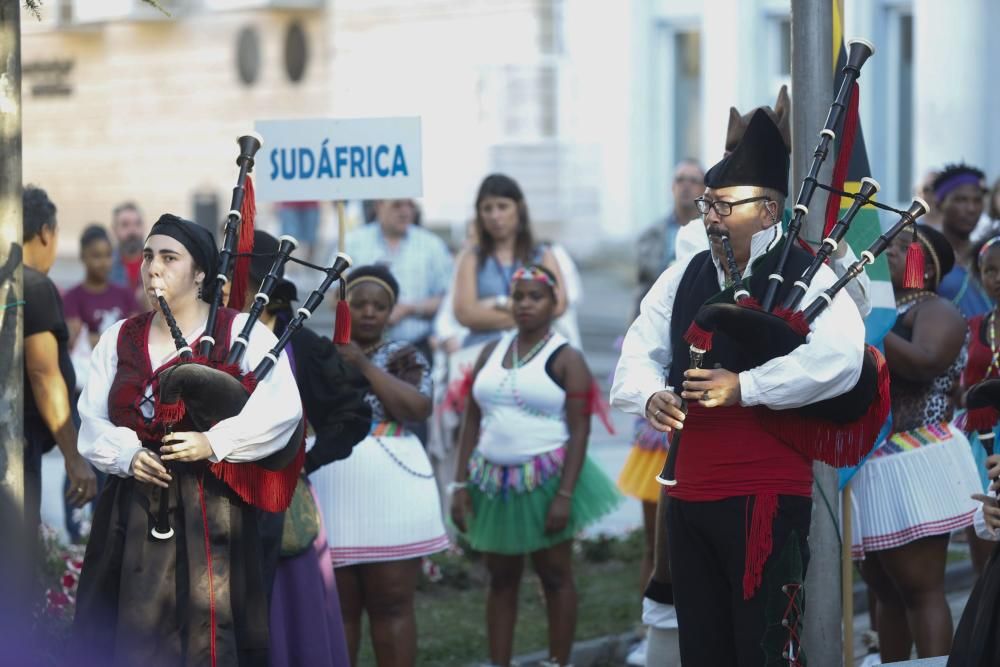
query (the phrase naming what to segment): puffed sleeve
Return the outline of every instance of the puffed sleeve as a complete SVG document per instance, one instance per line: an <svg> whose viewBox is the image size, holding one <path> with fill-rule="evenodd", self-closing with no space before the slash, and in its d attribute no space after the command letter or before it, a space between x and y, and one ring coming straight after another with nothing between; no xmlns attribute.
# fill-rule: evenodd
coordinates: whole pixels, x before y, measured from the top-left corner
<svg viewBox="0 0 1000 667"><path fill-rule="evenodd" d="M131 475L131 463L134 456L143 447L135 432L128 428L115 426L108 417L108 397L117 369L117 339L124 319L111 326L102 336L91 354L90 371L78 403L81 422L78 439L78 451L97 468L106 473L126 477Z"/></svg>
<svg viewBox="0 0 1000 667"><path fill-rule="evenodd" d="M286 355L281 355L269 374L258 383L241 412L237 416L221 421L206 432L214 454L209 460L216 461L247 462L261 459L282 448L293 434L303 414L299 392ZM246 352L241 363L241 370L245 373L252 371L278 340L267 328L258 323L252 330ZM249 316L241 314L236 317L231 330L231 339L235 338Z"/></svg>

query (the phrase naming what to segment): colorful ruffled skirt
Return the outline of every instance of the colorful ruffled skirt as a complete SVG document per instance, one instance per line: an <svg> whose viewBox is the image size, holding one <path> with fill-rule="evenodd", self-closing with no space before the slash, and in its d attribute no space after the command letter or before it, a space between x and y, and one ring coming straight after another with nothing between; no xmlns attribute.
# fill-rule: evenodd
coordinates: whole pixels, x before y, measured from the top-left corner
<svg viewBox="0 0 1000 667"><path fill-rule="evenodd" d="M894 434L879 445L851 482L853 494L853 535L852 554L855 560L862 559L867 551L877 551L895 548L928 536L947 534L971 525L978 503L970 498L970 494L981 493L981 485L968 441L960 431L946 422Z"/></svg>
<svg viewBox="0 0 1000 667"><path fill-rule="evenodd" d="M645 418L637 418L635 428L635 439L618 479L618 488L626 495L648 503L657 503L663 487L656 480L664 465L669 449L669 435L653 429Z"/></svg>
<svg viewBox="0 0 1000 667"><path fill-rule="evenodd" d="M567 527L558 533L546 535L545 524L549 505L557 497L566 450L561 448L535 457L520 465L499 465L486 460L477 450L470 459L468 488L474 512L464 536L475 550L510 555L524 554L546 549L571 539L580 531L614 509L622 499L612 482L588 456L584 462L573 493L570 518Z"/></svg>

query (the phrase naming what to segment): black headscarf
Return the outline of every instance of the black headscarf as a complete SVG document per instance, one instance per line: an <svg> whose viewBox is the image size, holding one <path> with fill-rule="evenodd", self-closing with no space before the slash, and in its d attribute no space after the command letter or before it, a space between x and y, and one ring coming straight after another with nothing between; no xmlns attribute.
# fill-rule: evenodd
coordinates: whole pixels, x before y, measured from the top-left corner
<svg viewBox="0 0 1000 667"><path fill-rule="evenodd" d="M163 214L152 227L146 239L158 234L170 237L182 244L192 257L195 267L206 274L206 280L213 280L217 271L218 259L218 252L215 241L211 233L203 227L191 221L183 219L173 214Z"/></svg>

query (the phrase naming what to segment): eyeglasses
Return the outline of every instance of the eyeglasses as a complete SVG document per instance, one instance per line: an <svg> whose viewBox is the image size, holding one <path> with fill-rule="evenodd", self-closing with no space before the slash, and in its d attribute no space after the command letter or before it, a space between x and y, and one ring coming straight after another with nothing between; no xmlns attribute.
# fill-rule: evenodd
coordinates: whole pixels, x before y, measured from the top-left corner
<svg viewBox="0 0 1000 667"><path fill-rule="evenodd" d="M703 215L707 215L710 210L714 209L717 214L721 217L729 216L732 212L733 207L744 204L759 201L774 201L766 196L758 196L732 202L720 200L713 201L703 197L699 197L694 200L698 211Z"/></svg>

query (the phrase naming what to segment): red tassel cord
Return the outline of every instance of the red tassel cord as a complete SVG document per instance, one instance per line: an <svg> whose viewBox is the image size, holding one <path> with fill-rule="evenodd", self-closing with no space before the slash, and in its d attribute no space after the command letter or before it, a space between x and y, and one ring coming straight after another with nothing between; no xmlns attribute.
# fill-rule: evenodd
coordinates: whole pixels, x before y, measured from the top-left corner
<svg viewBox="0 0 1000 667"><path fill-rule="evenodd" d="M243 201L241 207L241 222L237 252L241 255L246 255L237 258L231 281L230 297L226 306L238 311L242 311L245 305L245 299L249 278L249 273L251 258L249 254L253 252L254 242L254 229L256 210L254 189L252 180L248 174L245 181Z"/></svg>
<svg viewBox="0 0 1000 667"><path fill-rule="evenodd" d="M333 340L334 344L343 345L348 344L351 339L351 315L349 306L347 302L345 288L343 279L341 279L340 297L336 305L335 316L335 324Z"/></svg>
<svg viewBox="0 0 1000 667"><path fill-rule="evenodd" d="M778 495L773 493L763 493L754 496L752 514L747 522L747 530L745 552L745 565L743 581L743 600L750 600L759 588L762 580L764 566L773 549L773 525L778 507ZM747 503L751 502L748 497Z"/></svg>
<svg viewBox="0 0 1000 667"><path fill-rule="evenodd" d="M842 131L839 136L840 140L837 149L837 156L831 180L831 187L840 190L844 190L844 184L847 179L851 156L859 124L858 106L859 102L859 84L854 83L848 103ZM839 194L829 193L827 201L824 236L829 235L835 225L839 215L841 198ZM860 180L861 173L856 180Z"/></svg>
<svg viewBox="0 0 1000 667"><path fill-rule="evenodd" d="M921 243L915 239L910 245L907 251L905 263L904 284L904 288L909 289L924 289L925 256L923 247Z"/></svg>

